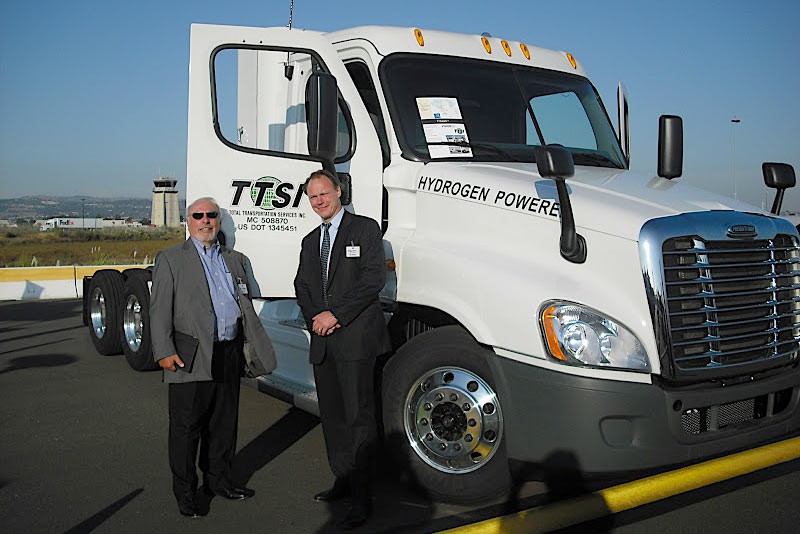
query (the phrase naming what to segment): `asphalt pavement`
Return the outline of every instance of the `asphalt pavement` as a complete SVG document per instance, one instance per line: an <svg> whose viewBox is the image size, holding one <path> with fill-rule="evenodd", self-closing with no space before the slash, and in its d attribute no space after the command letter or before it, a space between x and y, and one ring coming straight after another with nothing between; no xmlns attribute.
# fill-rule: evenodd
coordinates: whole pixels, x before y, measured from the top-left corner
<svg viewBox="0 0 800 534"><path fill-rule="evenodd" d="M0 302L0 532L17 533L227 533L337 533L336 524L346 513L346 503L330 505L313 502L313 494L332 485L319 419L248 387L242 386L237 453L233 464L236 479L257 491L255 498L234 502L213 498L208 516L191 520L180 515L173 497L167 455L167 391L159 372L132 372L122 355L104 357L97 354L81 321L81 305L79 300ZM566 529L564 532L667 533L795 533L800 517L796 496L800 494L800 460L794 460ZM374 513L367 524L354 532L420 534L462 527L462 532L511 532L482 529L479 522L507 514L520 518L529 510L566 496L538 481L522 484L513 499L469 507L432 502L386 473L379 473L375 488ZM522 520L513 532L535 532L535 524ZM583 488L585 492L609 486L611 482Z"/></svg>
<svg viewBox="0 0 800 534"><path fill-rule="evenodd" d="M171 478L167 456L167 389L158 371L141 373L130 370L123 356L100 356L95 350L81 321L80 300L0 302L0 526L0 531L9 533L160 532L322 533L336 531L335 525L346 513L345 502L331 506L313 501L313 495L333 484L318 418L248 387L242 386L237 450L233 469L238 480L257 491L255 498L233 502L214 497L207 517L192 520L179 515L171 490ZM501 503L474 508L432 503L389 477L377 480L374 517L357 532L433 532L495 515L505 509Z"/></svg>

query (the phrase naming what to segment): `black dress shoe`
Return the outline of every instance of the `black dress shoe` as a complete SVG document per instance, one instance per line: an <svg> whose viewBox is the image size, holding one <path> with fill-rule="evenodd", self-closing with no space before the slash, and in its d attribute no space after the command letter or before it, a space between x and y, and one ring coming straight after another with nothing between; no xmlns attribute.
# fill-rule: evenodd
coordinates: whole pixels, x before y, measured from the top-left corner
<svg viewBox="0 0 800 534"><path fill-rule="evenodd" d="M208 513L208 509L203 509L199 506L194 498L190 499L186 499L182 501L178 502L179 511L181 515L191 518L198 518L204 516Z"/></svg>
<svg viewBox="0 0 800 534"><path fill-rule="evenodd" d="M352 530L364 524L367 520L370 514L370 509L368 505L362 504L354 504L350 509L344 519L339 523L339 527L343 530Z"/></svg>
<svg viewBox="0 0 800 534"><path fill-rule="evenodd" d="M195 508L190 506L183 506L179 505L180 514L186 517L193 518L197 518L202 517Z"/></svg>
<svg viewBox="0 0 800 534"><path fill-rule="evenodd" d="M251 497L255 495L255 491L251 489L247 488L238 488L233 487L229 488L224 488L218 489L213 491L214 495L220 496L230 500L242 500Z"/></svg>
<svg viewBox="0 0 800 534"><path fill-rule="evenodd" d="M348 486L337 482L332 488L321 492L314 495L314 500L320 502L330 502L340 500L350 495L350 490Z"/></svg>

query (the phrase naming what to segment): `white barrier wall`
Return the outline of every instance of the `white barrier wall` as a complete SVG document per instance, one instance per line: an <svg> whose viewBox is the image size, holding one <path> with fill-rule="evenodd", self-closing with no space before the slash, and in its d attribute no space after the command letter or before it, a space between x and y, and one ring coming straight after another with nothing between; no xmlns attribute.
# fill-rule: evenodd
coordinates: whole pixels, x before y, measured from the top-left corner
<svg viewBox="0 0 800 534"><path fill-rule="evenodd" d="M115 269L120 271L130 268L143 268L147 265L115 265L113 266L73 266L17 268L0 268L0 300L24 300L74 298L83 298L83 277L89 275L100 269Z"/></svg>

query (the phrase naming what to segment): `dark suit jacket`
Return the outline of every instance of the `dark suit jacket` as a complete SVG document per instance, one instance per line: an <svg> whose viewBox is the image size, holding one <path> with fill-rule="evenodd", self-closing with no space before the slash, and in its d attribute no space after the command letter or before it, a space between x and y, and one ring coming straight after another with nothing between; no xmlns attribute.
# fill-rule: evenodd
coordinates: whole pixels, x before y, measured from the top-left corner
<svg viewBox="0 0 800 534"><path fill-rule="evenodd" d="M152 279L150 315L150 331L155 361L177 353L174 338L176 331L193 337L199 341L192 369L164 372L164 381L170 383L190 382L212 380L211 368L215 317L202 261L191 238L159 253L156 258ZM240 278L248 285L248 296L240 295L238 300L241 312L245 339L251 343L267 372L272 371L276 365L274 350L252 305L248 273L250 269L245 256L237 251L222 249L223 258L233 277L234 286Z"/></svg>
<svg viewBox="0 0 800 534"><path fill-rule="evenodd" d="M359 360L377 356L390 350L389 336L378 296L385 283L385 259L380 228L374 220L345 211L331 251L328 281L328 308L342 326L327 337L311 334L310 363L320 364L327 355L341 361ZM323 302L320 255L320 228L318 227L303 238L298 269L294 282L296 295L308 328L311 332L314 316L326 309ZM346 257L346 247L351 245L360 247L360 257Z"/></svg>

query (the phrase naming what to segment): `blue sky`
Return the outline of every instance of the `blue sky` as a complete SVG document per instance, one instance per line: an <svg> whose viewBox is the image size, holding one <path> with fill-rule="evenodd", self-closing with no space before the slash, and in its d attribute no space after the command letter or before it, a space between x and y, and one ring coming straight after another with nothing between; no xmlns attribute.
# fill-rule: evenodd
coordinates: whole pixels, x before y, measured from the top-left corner
<svg viewBox="0 0 800 534"><path fill-rule="evenodd" d="M758 205L766 198L760 166L763 161L787 162L800 172L800 6L796 0L631 2L614 0L557 2L521 1L442 3L412 0L398 2L295 0L293 27L327 31L365 24L393 25L492 35L573 53L583 64L613 116L617 81L626 84L631 104L632 169L653 174L656 168L657 124L660 114L678 114L684 118L684 178L690 184L733 196L734 152L739 197ZM252 0L229 1L143 0L136 2L75 0L71 2L2 0L0 4L0 199L39 194L149 197L153 179L161 175L178 177L180 190L185 190L186 123L189 31L191 22L262 26L286 26L290 1ZM786 193L785 208L800 211L800 187ZM734 116L742 121L735 126L730 122Z"/></svg>

